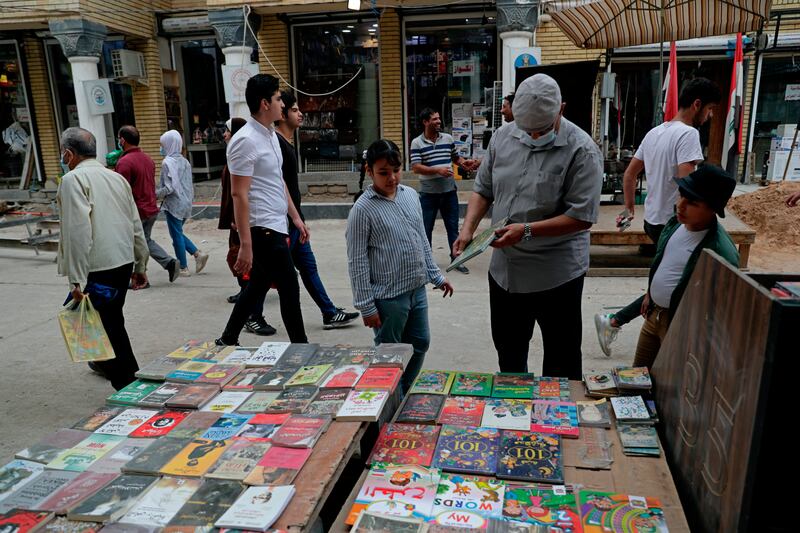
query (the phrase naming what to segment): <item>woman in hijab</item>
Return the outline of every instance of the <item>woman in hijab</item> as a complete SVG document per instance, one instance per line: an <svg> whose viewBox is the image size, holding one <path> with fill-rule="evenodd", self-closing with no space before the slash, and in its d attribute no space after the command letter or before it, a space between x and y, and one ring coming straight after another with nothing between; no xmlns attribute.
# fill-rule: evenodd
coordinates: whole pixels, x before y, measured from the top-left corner
<svg viewBox="0 0 800 533"><path fill-rule="evenodd" d="M189 276L186 253L187 252L195 257L196 273L201 272L207 263L208 255L201 253L195 245L183 232L183 224L191 215L193 196L193 182L190 162L181 155L183 141L179 132L175 130L169 130L160 137L161 153L164 157L161 170L160 185L156 192L158 198L163 199L162 208L165 212L169 229L177 259L180 265L180 275Z"/></svg>

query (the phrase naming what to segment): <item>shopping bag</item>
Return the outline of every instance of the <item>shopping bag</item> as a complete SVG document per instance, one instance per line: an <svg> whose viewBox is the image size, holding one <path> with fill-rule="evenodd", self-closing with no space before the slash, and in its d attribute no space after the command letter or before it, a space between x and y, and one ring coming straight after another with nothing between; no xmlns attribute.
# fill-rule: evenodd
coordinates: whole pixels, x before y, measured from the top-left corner
<svg viewBox="0 0 800 533"><path fill-rule="evenodd" d="M100 315L95 309L91 302L90 296L87 294L77 305L72 301L58 313L58 319L61 331L70 356L73 362L105 361L115 358L114 352L102 323Z"/></svg>

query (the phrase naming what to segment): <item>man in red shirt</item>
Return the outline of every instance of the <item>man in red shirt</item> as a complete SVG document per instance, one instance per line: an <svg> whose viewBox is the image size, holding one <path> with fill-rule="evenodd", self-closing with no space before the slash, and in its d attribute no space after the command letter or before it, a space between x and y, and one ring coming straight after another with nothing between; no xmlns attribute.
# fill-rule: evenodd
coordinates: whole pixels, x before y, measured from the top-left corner
<svg viewBox="0 0 800 533"><path fill-rule="evenodd" d="M127 125L120 128L118 135L118 144L123 153L119 158L115 168L116 172L120 174L129 182L142 224L150 255L154 259L169 273L169 281L173 282L179 275L179 267L176 259L171 257L158 243L151 239L151 231L160 211L156 201L155 186L155 165L152 159L139 148L140 134L134 126Z"/></svg>

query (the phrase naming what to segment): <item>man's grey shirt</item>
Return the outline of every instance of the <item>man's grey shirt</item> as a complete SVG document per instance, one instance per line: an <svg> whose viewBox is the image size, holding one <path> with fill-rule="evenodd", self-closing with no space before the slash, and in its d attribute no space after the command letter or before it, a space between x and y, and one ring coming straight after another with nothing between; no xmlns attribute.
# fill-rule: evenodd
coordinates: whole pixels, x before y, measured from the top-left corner
<svg viewBox="0 0 800 533"><path fill-rule="evenodd" d="M473 190L493 202L492 223L508 217L510 223L534 222L552 218L563 214L575 219L592 223L597 221L602 183L603 165L601 153L591 137L571 122L562 117L558 135L552 144L544 148L535 148L529 135L518 128L514 122L504 125L492 136L487 153L480 166ZM528 242L522 241L513 246L494 250L490 265L490 274L503 289L513 293L539 292L557 287L582 275L588 270L590 237L588 229L571 234L555 237L535 236Z"/></svg>

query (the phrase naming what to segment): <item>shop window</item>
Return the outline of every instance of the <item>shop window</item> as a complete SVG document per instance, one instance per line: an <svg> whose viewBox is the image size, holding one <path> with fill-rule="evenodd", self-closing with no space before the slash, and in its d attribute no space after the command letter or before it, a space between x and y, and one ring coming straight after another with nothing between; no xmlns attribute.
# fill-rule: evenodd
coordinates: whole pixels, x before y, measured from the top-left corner
<svg viewBox="0 0 800 533"><path fill-rule="evenodd" d="M783 124L797 124L797 118L800 114L800 57L790 56L781 57L764 57L762 64L753 140L753 152L755 159L755 173L760 174L769 156L773 137L779 136L779 126ZM791 139L787 142L791 146Z"/></svg>
<svg viewBox="0 0 800 533"><path fill-rule="evenodd" d="M0 140L0 187L16 186L22 177L25 181L34 174L35 162L33 155L33 138L31 134L30 116L21 69L17 45L14 41L0 42Z"/></svg>
<svg viewBox="0 0 800 533"><path fill-rule="evenodd" d="M431 22L409 21L406 26L405 39L407 100L406 107L406 129L409 141L420 134L423 128L418 115L427 106L440 113L444 130L454 134L461 154L467 157L481 155L480 136L485 126L486 90L491 88L494 81L499 79L496 28L493 24L475 24L481 20L479 16L473 19L463 19L462 26L449 26L445 28L430 28Z"/></svg>
<svg viewBox="0 0 800 533"><path fill-rule="evenodd" d="M305 117L299 133L299 148L301 171L357 171L359 157L369 144L379 138L378 85L379 40L376 20L361 22L297 26L293 27L297 87L305 93L318 94L333 92L324 96L309 96L298 93L298 104ZM341 87L354 77L351 82Z"/></svg>

